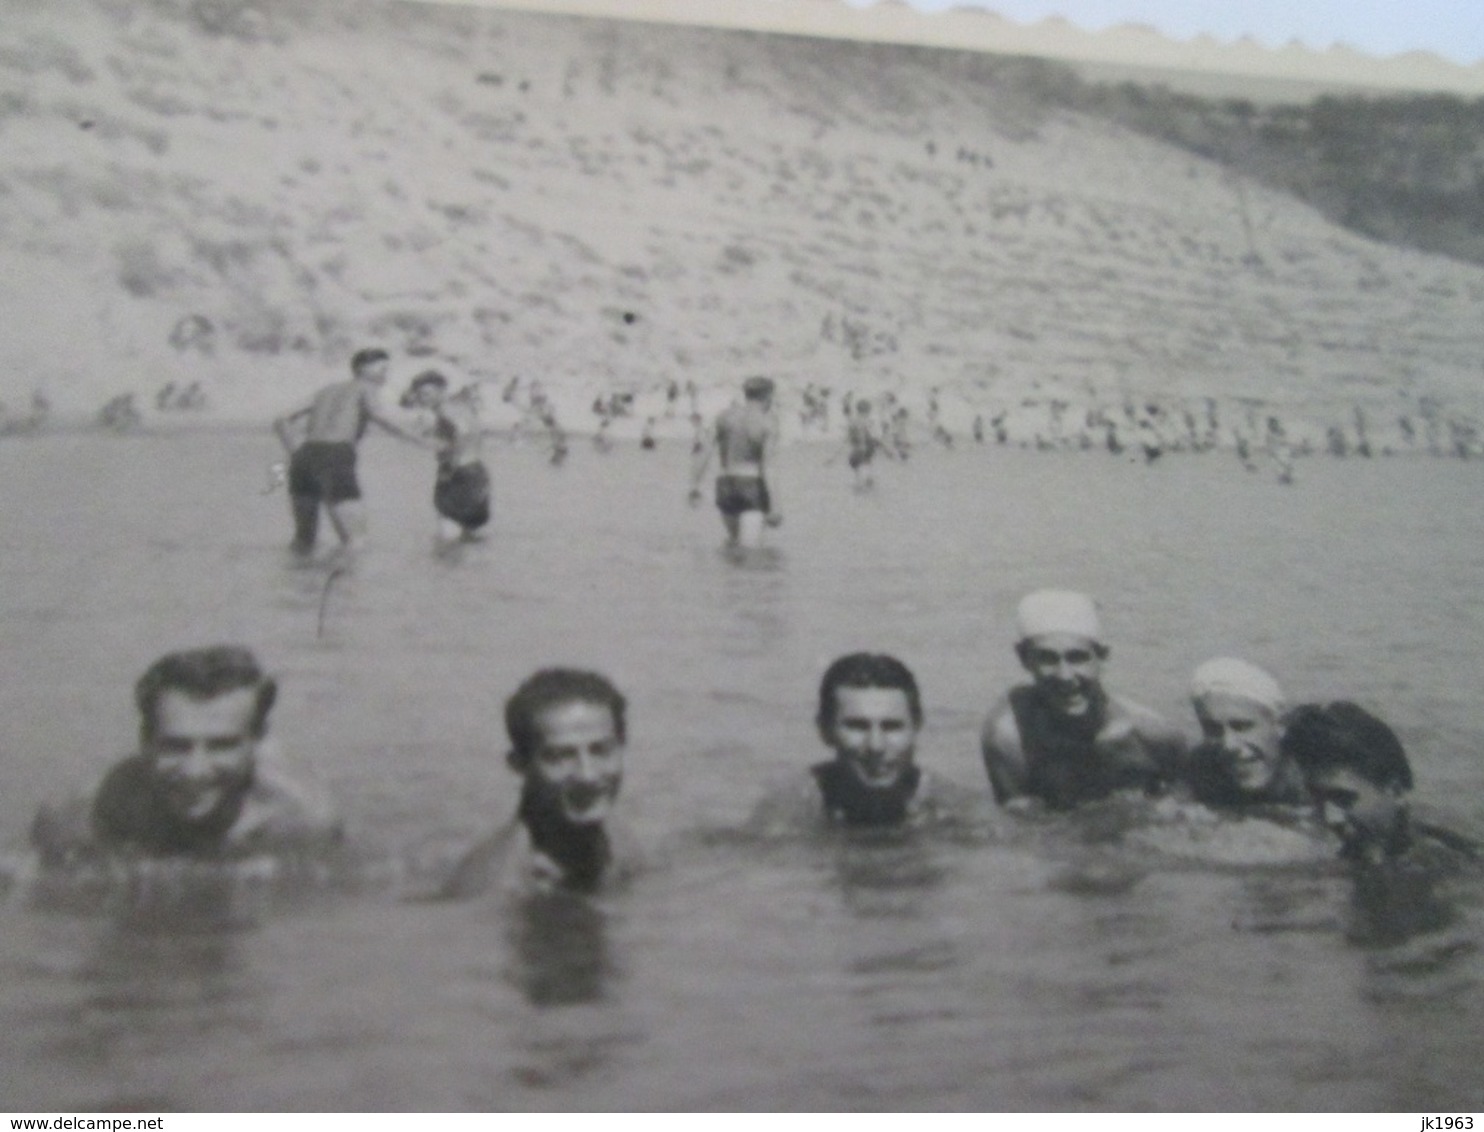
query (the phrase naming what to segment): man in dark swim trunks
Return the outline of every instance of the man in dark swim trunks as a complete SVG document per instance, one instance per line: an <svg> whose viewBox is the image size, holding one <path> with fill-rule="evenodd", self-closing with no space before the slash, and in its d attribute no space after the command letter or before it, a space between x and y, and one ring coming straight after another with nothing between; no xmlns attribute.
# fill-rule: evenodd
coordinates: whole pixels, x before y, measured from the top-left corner
<svg viewBox="0 0 1484 1132"><path fill-rule="evenodd" d="M30 835L45 864L64 864L108 853L151 856L231 857L251 853L310 849L334 843L341 828L324 796L302 772L295 778L281 754L266 746L267 720L278 691L275 681L263 673L251 651L241 647L221 646L168 654L155 662L138 681L134 694L141 718L139 753L112 766L92 796L40 808Z"/></svg>
<svg viewBox="0 0 1484 1132"><path fill-rule="evenodd" d="M1261 668L1236 658L1218 658L1202 664L1192 677L1192 703L1202 731L1202 742L1191 752L1186 782L1195 800L1214 807L1275 806L1307 806L1310 797L1303 773L1283 744L1287 721L1285 697L1276 680Z"/></svg>
<svg viewBox="0 0 1484 1132"><path fill-rule="evenodd" d="M771 412L775 386L769 377L751 377L743 385L744 401L723 411L717 419L713 434L694 461L690 499L693 506L702 499L700 486L714 452L719 454L720 472L716 481L716 501L731 545L754 546L760 544L763 526L778 526L783 520L771 494L768 476L776 457L778 442L777 423Z"/></svg>
<svg viewBox="0 0 1484 1132"><path fill-rule="evenodd" d="M434 507L440 516L444 536L472 540L491 517L491 490L489 473L481 458L482 433L475 408L466 398L454 399L447 396L448 381L440 372L429 370L415 377L400 402L403 407L428 409L433 415L433 435L438 446L437 455L438 465L433 496Z"/></svg>
<svg viewBox="0 0 1484 1132"><path fill-rule="evenodd" d="M1051 809L1066 809L1128 789L1157 794L1177 775L1187 746L1180 732L1148 709L1105 690L1101 670L1111 651L1103 642L1095 604L1090 597L1076 592L1044 590L1029 594L1018 606L1019 637L1015 653L1033 680L1014 688L988 715L981 736L983 758L996 801L1003 806L1022 798L1037 799Z"/></svg>
<svg viewBox="0 0 1484 1132"><path fill-rule="evenodd" d="M422 441L382 415L374 396L386 380L390 359L385 350L371 348L358 351L351 360L352 379L324 387L301 409L274 420L274 430L290 457L288 484L295 529L292 549L301 556L312 553L317 537L319 508L323 503L343 547L349 552L364 536L366 527L356 469L356 446L371 423L410 443L425 447ZM295 444L293 424L305 421L303 442Z"/></svg>
<svg viewBox="0 0 1484 1132"><path fill-rule="evenodd" d="M626 700L606 677L594 672L557 668L537 671L505 703L505 725L512 745L506 761L523 781L516 819L467 852L442 890L445 897L462 898L488 893L519 895L552 890L593 891L623 878L632 869L634 856L625 836L609 820L622 780L626 733Z"/></svg>

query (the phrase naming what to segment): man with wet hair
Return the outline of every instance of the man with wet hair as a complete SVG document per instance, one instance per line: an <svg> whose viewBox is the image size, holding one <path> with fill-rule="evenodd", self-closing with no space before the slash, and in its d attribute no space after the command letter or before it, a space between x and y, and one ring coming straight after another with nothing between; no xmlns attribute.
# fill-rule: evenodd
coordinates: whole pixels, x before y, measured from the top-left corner
<svg viewBox="0 0 1484 1132"><path fill-rule="evenodd" d="M1407 796L1413 785L1412 771L1401 742L1389 726L1352 702L1339 701L1324 705L1304 705L1294 710L1283 738L1284 750L1303 771L1319 817L1341 838L1343 855L1350 859L1374 863L1401 855L1412 843Z"/></svg>
<svg viewBox="0 0 1484 1132"><path fill-rule="evenodd" d="M1281 806L1307 806L1310 797L1302 770L1283 744L1288 721L1286 699L1276 679L1260 667L1236 658L1216 658L1199 666L1192 677L1191 698L1203 738L1190 754L1186 782L1195 800L1212 807Z"/></svg>
<svg viewBox="0 0 1484 1132"><path fill-rule="evenodd" d="M1430 949L1473 945L1466 932L1453 937L1437 934L1460 924L1459 902L1472 900L1478 884L1482 843L1475 834L1460 832L1453 814L1439 821L1420 819L1407 797L1413 785L1413 773L1401 741L1387 724L1352 702L1302 705L1290 714L1283 747L1306 774L1316 814L1340 839L1342 857L1352 864L1354 885L1346 937L1365 946L1396 946L1417 935L1428 935ZM1453 882L1462 881L1467 887L1456 891Z"/></svg>
<svg viewBox="0 0 1484 1132"><path fill-rule="evenodd" d="M248 649L237 646L217 646L166 654L149 667L136 684L135 699L141 718L139 753L112 766L91 798L41 808L32 826L32 841L46 864L62 864L96 854L118 852L150 856L216 857L327 846L339 838L341 828L327 801L308 780L295 780L277 754L264 751L268 720L278 689Z"/></svg>
<svg viewBox="0 0 1484 1132"><path fill-rule="evenodd" d="M1019 604L1016 654L1032 681L1015 687L990 711L981 734L982 755L996 801L1003 806L1022 798L1037 799L1051 809L1068 809L1127 789L1157 794L1176 776L1186 748L1184 737L1155 713L1104 689L1101 670L1109 655L1093 598L1079 592L1042 590L1027 595Z"/></svg>
<svg viewBox="0 0 1484 1132"><path fill-rule="evenodd" d="M319 508L323 504L343 548L349 552L365 536L366 524L356 472L357 445L372 422L395 436L421 447L424 442L383 415L374 398L387 379L390 357L384 349L368 348L357 351L351 361L352 380L334 383L319 390L306 406L274 420L274 430L290 459L287 479L295 531L292 548L297 555L307 556L313 552L317 540ZM303 421L303 440L295 442L295 424Z"/></svg>
<svg viewBox="0 0 1484 1132"><path fill-rule="evenodd" d="M885 828L966 819L976 806L971 794L921 769L916 762L916 745L923 722L922 700L914 674L899 658L885 654L858 652L842 656L829 665L820 682L815 723L819 738L834 756L809 768L809 782L775 791L756 808L748 825L755 832L804 832L820 823L851 828Z"/></svg>
<svg viewBox="0 0 1484 1132"><path fill-rule="evenodd" d="M848 825L890 825L904 821L923 776L914 761L915 745L923 717L919 690L912 672L894 656L860 652L841 657L830 665L821 680L816 724L821 739L835 757L811 767L827 817Z"/></svg>
<svg viewBox="0 0 1484 1132"><path fill-rule="evenodd" d="M777 508L770 477L778 452L778 425L771 412L776 385L771 378L756 375L743 382L743 403L733 405L719 414L713 431L694 460L689 498L693 506L702 499L700 486L714 454L718 455L720 468L715 487L715 502L725 525L729 546L758 546L764 526L777 527L783 520Z"/></svg>
<svg viewBox="0 0 1484 1132"><path fill-rule="evenodd" d="M536 671L505 703L505 723L511 746L506 762L522 781L516 819L467 852L444 887L444 896L460 899L493 890L592 892L628 874L632 853L608 822L622 781L626 734L626 699L603 674L565 667Z"/></svg>

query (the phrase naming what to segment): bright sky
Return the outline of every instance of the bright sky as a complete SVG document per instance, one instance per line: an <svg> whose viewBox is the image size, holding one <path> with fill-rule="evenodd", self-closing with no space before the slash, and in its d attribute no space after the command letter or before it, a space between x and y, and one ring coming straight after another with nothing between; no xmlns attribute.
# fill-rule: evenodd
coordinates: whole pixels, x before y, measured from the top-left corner
<svg viewBox="0 0 1484 1132"><path fill-rule="evenodd" d="M1484 60L1484 0L1180 0L910 0L913 6L930 11L960 6L984 7L1018 23L1032 23L1054 15L1091 31L1129 23L1148 25L1179 41L1205 33L1225 42L1250 37L1272 48L1295 40L1309 48L1323 51L1338 42L1369 54L1385 56L1416 50L1430 51L1456 63L1474 64ZM871 0L848 0L855 6L869 6Z"/></svg>

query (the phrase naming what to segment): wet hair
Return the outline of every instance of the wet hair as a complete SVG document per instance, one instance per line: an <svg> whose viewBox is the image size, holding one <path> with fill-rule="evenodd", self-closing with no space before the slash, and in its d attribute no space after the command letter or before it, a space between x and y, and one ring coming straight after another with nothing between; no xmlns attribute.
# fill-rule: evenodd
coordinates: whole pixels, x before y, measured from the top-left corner
<svg viewBox="0 0 1484 1132"><path fill-rule="evenodd" d="M1352 770L1378 788L1408 790L1413 787L1413 777L1407 756L1399 739L1389 726L1354 703L1341 701L1323 705L1301 705L1291 713L1281 745L1282 752L1295 760L1308 776L1335 769Z"/></svg>
<svg viewBox="0 0 1484 1132"><path fill-rule="evenodd" d="M899 689L906 695L914 724L920 725L923 717L920 694L914 675L902 661L890 655L859 652L840 657L827 668L821 680L816 721L820 729L827 731L834 725L837 709L835 691L841 687L862 688Z"/></svg>
<svg viewBox="0 0 1484 1132"><path fill-rule="evenodd" d="M257 690L257 700L250 730L254 738L265 734L267 718L276 699L277 683L264 673L252 652L244 647L227 645L174 652L159 657L138 680L135 687L135 701L141 716L140 731L142 745L149 745L157 735L159 703L166 692L176 691L202 702L244 688Z"/></svg>
<svg viewBox="0 0 1484 1132"><path fill-rule="evenodd" d="M351 359L351 369L353 374L359 375L363 369L375 363L389 360L390 356L386 350L379 348L369 347L358 350Z"/></svg>
<svg viewBox="0 0 1484 1132"><path fill-rule="evenodd" d="M536 718L550 707L574 701L598 704L608 708L612 716L616 735L621 744L626 741L626 700L607 677L592 671L564 668L541 669L523 682L505 703L505 724L511 742L510 763L519 770L527 766L544 738Z"/></svg>
<svg viewBox="0 0 1484 1132"><path fill-rule="evenodd" d="M745 380L743 384L743 393L746 400L760 401L769 399L773 396L775 389L775 384L772 379L764 376L754 376Z"/></svg>

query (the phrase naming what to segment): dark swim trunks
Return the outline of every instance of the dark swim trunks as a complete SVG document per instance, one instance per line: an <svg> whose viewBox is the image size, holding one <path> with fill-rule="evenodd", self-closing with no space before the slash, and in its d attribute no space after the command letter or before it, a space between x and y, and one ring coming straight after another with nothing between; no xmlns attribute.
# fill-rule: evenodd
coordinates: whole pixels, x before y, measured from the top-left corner
<svg viewBox="0 0 1484 1132"><path fill-rule="evenodd" d="M771 510L769 494L764 480L758 476L720 475L716 482L716 505L723 515L734 516L750 511L758 511L766 513Z"/></svg>
<svg viewBox="0 0 1484 1132"><path fill-rule="evenodd" d="M361 492L356 475L356 449L351 442L308 441L295 450L290 462L288 477L288 488L291 495L315 498L328 504L361 499Z"/></svg>
<svg viewBox="0 0 1484 1132"><path fill-rule="evenodd" d="M490 477L485 466L478 461L440 471L435 486L433 500L435 508L439 514L470 531L487 524L491 516L491 500Z"/></svg>

